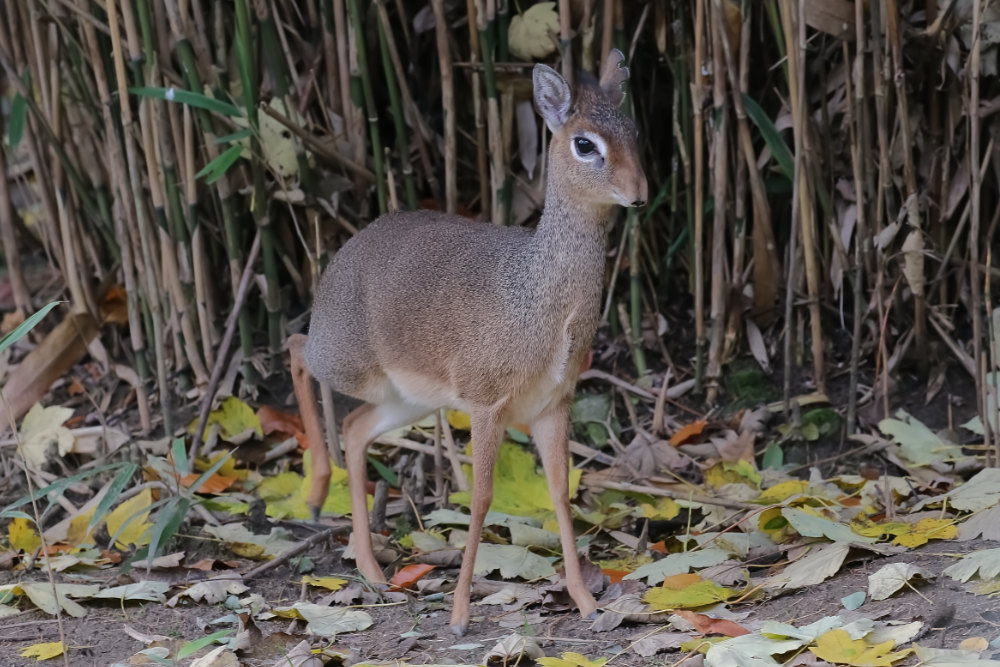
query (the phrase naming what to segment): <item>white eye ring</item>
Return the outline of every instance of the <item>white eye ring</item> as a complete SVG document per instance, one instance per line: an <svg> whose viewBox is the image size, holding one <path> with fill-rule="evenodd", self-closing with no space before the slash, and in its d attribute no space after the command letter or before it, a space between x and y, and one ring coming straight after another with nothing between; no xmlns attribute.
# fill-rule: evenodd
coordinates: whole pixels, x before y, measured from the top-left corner
<svg viewBox="0 0 1000 667"><path fill-rule="evenodd" d="M607 148L606 144L600 136L590 132L582 132L571 139L571 145L573 154L575 158L581 161L591 161L599 158L603 159L606 154Z"/></svg>

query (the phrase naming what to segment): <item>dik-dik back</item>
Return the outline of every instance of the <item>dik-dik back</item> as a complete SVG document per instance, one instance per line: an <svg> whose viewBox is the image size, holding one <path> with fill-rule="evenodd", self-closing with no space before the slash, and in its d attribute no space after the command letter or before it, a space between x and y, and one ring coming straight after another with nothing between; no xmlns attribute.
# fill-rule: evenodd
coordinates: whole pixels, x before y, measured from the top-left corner
<svg viewBox="0 0 1000 667"><path fill-rule="evenodd" d="M339 251L322 279L317 292L306 357L311 373L337 390L372 403L403 402L428 412L443 406L464 408L510 400L513 420L528 422L553 396L571 391L581 359L589 345L598 319L607 227L613 205L639 205L646 200L646 179L637 159L634 123L619 110L621 84L628 73L615 62L602 81L584 80L572 99L565 81L549 67L537 65L534 74L536 104L552 132L544 210L536 231L472 222L460 217L429 211L389 214L372 223Z"/></svg>

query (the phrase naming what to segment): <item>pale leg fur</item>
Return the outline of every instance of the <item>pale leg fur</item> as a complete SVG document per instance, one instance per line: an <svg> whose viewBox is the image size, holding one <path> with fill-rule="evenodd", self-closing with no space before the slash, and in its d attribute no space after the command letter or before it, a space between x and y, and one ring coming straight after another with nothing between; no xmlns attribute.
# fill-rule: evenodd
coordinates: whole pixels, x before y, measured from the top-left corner
<svg viewBox="0 0 1000 667"><path fill-rule="evenodd" d="M539 416L532 425L532 434L540 453L560 531L560 538L563 554L567 590L583 617L590 617L597 611L597 603L583 581L576 546L572 514L569 501L568 464L568 402L558 401Z"/></svg>
<svg viewBox="0 0 1000 667"><path fill-rule="evenodd" d="M344 446L351 500L354 550L356 566L368 580L374 583L385 583L385 576L374 555L371 538L366 489L367 474L366 467L367 446L379 435L387 431L414 423L426 414L426 408L406 404L394 403L377 405L366 403L348 414L343 423Z"/></svg>
<svg viewBox="0 0 1000 667"><path fill-rule="evenodd" d="M471 435L473 446L473 484L469 530L458 581L455 590L451 626L452 632L461 636L468 630L471 587L477 552L486 515L493 497L493 473L505 429L505 425L494 411L474 411L471 417Z"/></svg>
<svg viewBox="0 0 1000 667"><path fill-rule="evenodd" d="M311 375L305 365L302 353L308 336L301 334L296 334L289 337L287 344L290 353L293 387L308 441L308 446L311 456L312 474L307 502L314 520L318 518L328 493L331 471L329 457L321 429L320 422Z"/></svg>

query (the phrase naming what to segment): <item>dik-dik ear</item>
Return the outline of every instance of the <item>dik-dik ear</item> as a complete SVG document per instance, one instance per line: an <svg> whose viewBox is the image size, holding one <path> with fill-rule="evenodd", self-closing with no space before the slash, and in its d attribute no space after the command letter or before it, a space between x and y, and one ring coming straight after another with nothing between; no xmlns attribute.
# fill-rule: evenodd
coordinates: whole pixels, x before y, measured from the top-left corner
<svg viewBox="0 0 1000 667"><path fill-rule="evenodd" d="M569 118L571 102L571 91L564 78L549 66L542 64L536 64L533 70L534 97L536 104L550 131L555 132L561 128Z"/></svg>
<svg viewBox="0 0 1000 667"><path fill-rule="evenodd" d="M625 58L621 51L616 48L610 51L603 64L599 83L602 90L610 99L615 106L620 105L625 95L622 85L629 79L629 68L622 65Z"/></svg>

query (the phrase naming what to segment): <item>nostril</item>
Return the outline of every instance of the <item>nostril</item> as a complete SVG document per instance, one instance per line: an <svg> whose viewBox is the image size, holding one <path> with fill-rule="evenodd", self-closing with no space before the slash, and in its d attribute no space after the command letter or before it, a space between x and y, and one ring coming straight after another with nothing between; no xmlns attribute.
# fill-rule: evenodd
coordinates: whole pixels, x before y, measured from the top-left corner
<svg viewBox="0 0 1000 667"><path fill-rule="evenodd" d="M646 201L641 199L638 199L632 202L632 207L641 207L645 206L646 202Z"/></svg>

